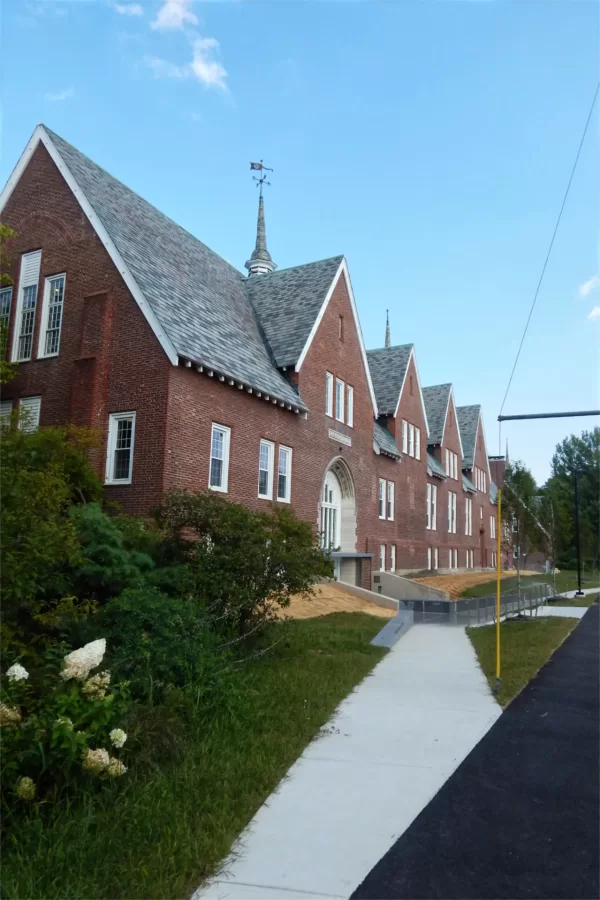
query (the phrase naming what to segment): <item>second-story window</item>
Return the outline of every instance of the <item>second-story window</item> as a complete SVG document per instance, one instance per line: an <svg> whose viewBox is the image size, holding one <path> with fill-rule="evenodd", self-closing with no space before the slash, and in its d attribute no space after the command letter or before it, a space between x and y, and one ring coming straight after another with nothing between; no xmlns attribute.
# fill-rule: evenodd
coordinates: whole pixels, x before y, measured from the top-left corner
<svg viewBox="0 0 600 900"><path fill-rule="evenodd" d="M12 287L7 287L0 290L0 327L2 331L2 335L0 349L0 354L4 356L6 349L6 343L8 339L8 334L12 296Z"/></svg>
<svg viewBox="0 0 600 900"><path fill-rule="evenodd" d="M426 492L426 530L437 530L437 486L427 483Z"/></svg>
<svg viewBox="0 0 600 900"><path fill-rule="evenodd" d="M394 520L394 488L395 490L394 482L388 481L387 484L387 516L388 520Z"/></svg>
<svg viewBox="0 0 600 900"><path fill-rule="evenodd" d="M386 487L386 480L379 477L378 498L378 514L380 519L385 519L386 517L385 507Z"/></svg>
<svg viewBox="0 0 600 900"><path fill-rule="evenodd" d="M109 425L107 449L106 483L113 484L130 484L132 480L133 456L136 412L128 412L109 415Z"/></svg>
<svg viewBox="0 0 600 900"><path fill-rule="evenodd" d="M456 533L456 513L457 507L456 500L457 496L454 492L449 492L448 497L448 533Z"/></svg>
<svg viewBox="0 0 600 900"><path fill-rule="evenodd" d="M465 535L470 536L472 535L472 502L471 498L465 498Z"/></svg>
<svg viewBox="0 0 600 900"><path fill-rule="evenodd" d="M273 495L273 473L274 451L274 445L271 441L261 440L259 451L259 467L258 496L263 499L267 499L271 500Z"/></svg>
<svg viewBox="0 0 600 900"><path fill-rule="evenodd" d="M336 379L335 388L335 417L337 421L344 422L344 397L345 385L343 381L339 379Z"/></svg>
<svg viewBox="0 0 600 900"><path fill-rule="evenodd" d="M38 357L53 356L58 354L59 349L63 310L65 283L65 274L47 278L45 282L42 309L42 322L38 350Z"/></svg>
<svg viewBox="0 0 600 900"><path fill-rule="evenodd" d="M408 430L408 455L414 458L415 452L415 430L414 425L409 423Z"/></svg>
<svg viewBox="0 0 600 900"><path fill-rule="evenodd" d="M347 400L346 417L346 421L348 426L353 427L354 396L354 390L352 386L348 385L347 388Z"/></svg>
<svg viewBox="0 0 600 900"><path fill-rule="evenodd" d="M41 250L23 254L21 261L17 306L15 321L12 357L13 361L23 362L31 359L33 350L33 338L37 300L38 285L41 263Z"/></svg>
<svg viewBox="0 0 600 900"><path fill-rule="evenodd" d="M292 452L291 448L280 446L279 451L277 488L277 500L281 502L291 502L291 478Z"/></svg>
<svg viewBox="0 0 600 900"><path fill-rule="evenodd" d="M326 371L326 415L333 418L333 385L334 379L332 374Z"/></svg>
<svg viewBox="0 0 600 900"><path fill-rule="evenodd" d="M408 453L408 422L402 418L401 426L402 430L402 453Z"/></svg>
<svg viewBox="0 0 600 900"><path fill-rule="evenodd" d="M209 489L226 493L228 489L228 476L229 452L231 431L229 427L216 424L213 424L211 434L211 449L209 479Z"/></svg>
<svg viewBox="0 0 600 900"><path fill-rule="evenodd" d="M415 426L415 458L420 460L421 456L421 431L419 427Z"/></svg>
<svg viewBox="0 0 600 900"><path fill-rule="evenodd" d="M490 536L493 540L496 536L496 519L493 515L491 516L490 517Z"/></svg>

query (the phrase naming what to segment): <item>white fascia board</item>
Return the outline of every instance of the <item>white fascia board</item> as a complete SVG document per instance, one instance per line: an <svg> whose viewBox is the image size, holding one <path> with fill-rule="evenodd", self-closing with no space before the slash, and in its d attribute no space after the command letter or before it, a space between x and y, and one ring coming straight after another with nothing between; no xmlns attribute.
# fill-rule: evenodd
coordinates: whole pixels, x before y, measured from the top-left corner
<svg viewBox="0 0 600 900"><path fill-rule="evenodd" d="M399 392L397 404L394 414L394 418L397 418L401 401L401 399L411 361L414 361L415 370L417 378L417 382L426 431L427 438L429 438L429 428L425 405L421 387L421 382L416 357L414 345L413 344L407 363L401 387Z"/></svg>
<svg viewBox="0 0 600 900"><path fill-rule="evenodd" d="M42 125L38 125L0 195L0 215L11 196L34 152L40 142L43 144L75 197L120 274L170 361L174 365L178 365L178 355L170 339L162 327L114 243L48 134Z"/></svg>
<svg viewBox="0 0 600 900"><path fill-rule="evenodd" d="M299 372L317 331L322 320L332 295L340 277L344 275L354 321L358 337L361 354L370 394L375 418L377 418L378 413L374 390L367 360L366 351L354 296L345 257L344 257L332 282L300 356L295 366L295 371Z"/></svg>
<svg viewBox="0 0 600 900"><path fill-rule="evenodd" d="M442 441L445 434L445 430L449 406L451 401L454 409L454 416L457 427L461 454L461 463L464 458L464 453L460 429L457 416L455 400L454 399L453 388L451 385L450 389L448 401L444 423Z"/></svg>

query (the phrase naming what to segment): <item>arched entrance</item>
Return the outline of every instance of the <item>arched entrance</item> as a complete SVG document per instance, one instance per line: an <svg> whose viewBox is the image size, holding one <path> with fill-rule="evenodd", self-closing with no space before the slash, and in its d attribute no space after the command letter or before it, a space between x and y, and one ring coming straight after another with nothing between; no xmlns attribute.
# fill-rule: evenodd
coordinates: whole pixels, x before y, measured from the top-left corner
<svg viewBox="0 0 600 900"><path fill-rule="evenodd" d="M338 458L329 465L325 473L321 494L319 513L319 528L321 544L324 548L352 553L356 551L356 505L354 483L348 465L342 458Z"/></svg>

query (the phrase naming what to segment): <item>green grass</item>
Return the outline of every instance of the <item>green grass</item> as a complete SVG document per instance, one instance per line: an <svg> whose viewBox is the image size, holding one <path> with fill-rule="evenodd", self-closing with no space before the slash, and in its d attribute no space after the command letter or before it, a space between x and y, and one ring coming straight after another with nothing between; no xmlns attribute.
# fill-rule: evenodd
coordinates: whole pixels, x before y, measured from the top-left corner
<svg viewBox="0 0 600 900"><path fill-rule="evenodd" d="M525 620L509 620L501 624L501 686L497 696L498 702L505 707L538 672L578 622L579 619L544 616ZM465 629L475 649L481 666L493 690L495 685L496 645L496 625L480 627L472 627Z"/></svg>
<svg viewBox="0 0 600 900"><path fill-rule="evenodd" d="M4 848L2 863L2 896L8 898L78 898L182 898L214 872L238 835L345 696L370 672L386 651L368 644L385 622L363 614L334 614L320 618L282 623L275 626L282 640L264 657L245 663L243 701L232 715L222 715L209 723L195 722L178 738L185 741L173 759L170 755L160 764L137 766L131 758L129 771L119 786L110 785L71 808L63 807L37 821L33 820L17 831L17 842ZM161 737L154 722L157 741Z"/></svg>
<svg viewBox="0 0 600 900"><path fill-rule="evenodd" d="M494 578L486 582L468 588L463 591L460 597L469 598L494 596L496 591L496 579ZM576 571L562 570L556 576L556 591L559 592L577 589L578 585ZM554 590L554 580L552 575L537 574L532 576L521 576L521 583L522 587L537 583L546 583ZM517 575L501 579L501 594L516 592L518 583ZM582 588L595 588L598 583L598 574L585 576L582 579Z"/></svg>
<svg viewBox="0 0 600 900"><path fill-rule="evenodd" d="M569 600L560 601L555 604L550 604L565 607L589 607L598 601L600 594L589 594L582 597L576 598Z"/></svg>

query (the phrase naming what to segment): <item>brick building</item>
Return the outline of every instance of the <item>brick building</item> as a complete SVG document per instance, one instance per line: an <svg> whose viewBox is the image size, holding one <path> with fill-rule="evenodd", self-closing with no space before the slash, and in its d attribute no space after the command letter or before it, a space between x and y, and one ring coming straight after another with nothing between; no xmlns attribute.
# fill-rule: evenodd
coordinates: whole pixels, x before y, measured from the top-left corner
<svg viewBox="0 0 600 900"><path fill-rule="evenodd" d="M371 570L407 571L491 566L494 560L495 492L488 465L480 406L456 407L450 384L422 389L413 345L390 346L388 329L384 348L366 352L346 260L341 256L278 271L267 249L263 199L260 195L256 245L243 274L43 125L38 126L0 197L1 220L17 232L7 248L14 285L0 291L0 315L8 328L8 355L19 364L18 377L3 389L2 416L18 405L28 409L30 425L77 423L98 428L103 440L94 462L105 477L107 494L129 512L144 515L166 489L213 490L255 508L287 502L320 533L323 544L333 549L340 577L370 585Z"/></svg>

